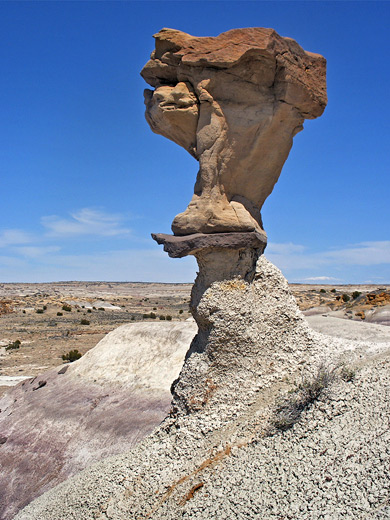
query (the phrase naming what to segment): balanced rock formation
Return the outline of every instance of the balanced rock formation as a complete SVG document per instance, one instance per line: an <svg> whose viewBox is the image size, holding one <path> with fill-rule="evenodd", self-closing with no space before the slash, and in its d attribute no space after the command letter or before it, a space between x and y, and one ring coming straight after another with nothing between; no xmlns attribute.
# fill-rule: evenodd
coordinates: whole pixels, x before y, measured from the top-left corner
<svg viewBox="0 0 390 520"><path fill-rule="evenodd" d="M186 149L200 164L193 197L186 211L176 216L171 227L175 235L189 235L195 233L213 233L262 231L261 208L265 200L272 191L291 148L294 134L302 130L304 119L312 119L321 115L327 103L325 77L326 61L322 56L304 51L293 39L280 37L274 30L261 28L234 29L215 37L194 37L177 30L164 29L155 35L156 49L140 74L155 90L145 90L146 117L153 131L170 139Z"/></svg>
<svg viewBox="0 0 390 520"><path fill-rule="evenodd" d="M194 196L187 210L175 218L172 227L175 236L158 235L154 237L174 258L194 254L199 264L199 273L192 291L191 309L199 329L187 353L181 373L172 385L173 397L170 415L154 433L128 454L100 463L39 498L18 515L18 519L67 519L184 518L188 503L216 465L240 447L248 446L253 438L260 439L268 429L275 397L288 387L287 378L297 378L304 368L309 373L315 372L322 361L339 351L337 341L326 340L310 330L289 291L287 283L279 271L262 256L267 241L259 210L271 192L291 148L293 136L302 129L303 120L320 116L326 104L324 58L306 52L293 40L281 37L269 29L246 29L230 31L215 38L196 38L178 31L166 29L156 34L156 49L141 74L156 90L145 92L146 117L152 129L171 139L189 151L201 163ZM240 514L209 516L207 510L192 518L241 518Z"/></svg>
<svg viewBox="0 0 390 520"><path fill-rule="evenodd" d="M185 147L201 164L191 206L173 221L174 236L159 235L155 237L174 258L194 253L200 268L192 293L191 308L198 327L180 374L174 383L171 413L157 429L130 451L94 465L43 495L18 514L17 520L124 520L129 518L159 520L190 519L204 520L256 518L272 519L387 518L390 481L386 476L390 442L388 424L390 393L390 344L372 345L326 337L311 330L300 312L281 272L262 255L266 242L259 211L277 179L290 148L293 135L300 130L304 118L319 116L325 105L324 58L304 52L293 40L282 38L270 29L247 29L227 32L216 38L194 38L178 31L162 30L156 37L156 49L142 74L157 90L146 93L147 117L153 129ZM287 417L294 416L287 429L279 418L278 403L282 397ZM347 377L336 376L338 363L348 360ZM300 392L310 395L304 404Z"/></svg>
<svg viewBox="0 0 390 520"><path fill-rule="evenodd" d="M174 386L173 412L177 414L191 412L200 404L224 401L227 409L234 410L242 399L237 397L237 392L249 393L261 383L268 369L256 360L264 339L255 332L259 321L265 318L253 311L266 296L255 281L266 274L259 272L260 261L268 240L261 222L260 209L276 183L292 145L293 136L302 129L303 119L321 116L326 104L325 75L326 61L322 56L305 52L293 39L280 37L273 29L249 28L229 31L214 38L196 38L179 31L164 29L155 35L156 48L141 74L156 90L145 90L146 118L153 131L168 137L188 150L201 163L194 195L186 211L175 218L172 225L174 235L154 234L153 238L162 245L172 258L193 254L197 259L199 270L191 295L191 310L198 326L198 333L193 342L178 382ZM286 340L291 326L280 319L279 327ZM270 348L280 358L283 347L275 343ZM293 357L302 355L297 346L296 352L289 350L291 366ZM270 312L274 315L277 301L272 300ZM219 294L210 308L210 294ZM274 361L268 371L278 373ZM229 340L237 347L229 351Z"/></svg>

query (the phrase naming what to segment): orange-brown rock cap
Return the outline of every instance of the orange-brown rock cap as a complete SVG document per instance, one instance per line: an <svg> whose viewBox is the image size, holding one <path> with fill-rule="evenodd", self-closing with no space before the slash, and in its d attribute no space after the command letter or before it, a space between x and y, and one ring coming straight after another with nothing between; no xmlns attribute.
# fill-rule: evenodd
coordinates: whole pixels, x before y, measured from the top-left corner
<svg viewBox="0 0 390 520"><path fill-rule="evenodd" d="M216 37L195 37L177 30L164 28L155 35L156 47L140 75L154 88L165 84L174 85L179 81L191 81L196 74L195 67L204 75L204 69L221 69L232 73L245 63L246 74L240 76L241 80L273 88L276 100L291 104L297 108L305 118L315 118L321 115L327 103L326 88L326 60L321 55L307 52L293 39L279 36L274 29L262 28L251 28L235 29L222 33ZM256 74L257 70L263 72L265 62L267 74Z"/></svg>

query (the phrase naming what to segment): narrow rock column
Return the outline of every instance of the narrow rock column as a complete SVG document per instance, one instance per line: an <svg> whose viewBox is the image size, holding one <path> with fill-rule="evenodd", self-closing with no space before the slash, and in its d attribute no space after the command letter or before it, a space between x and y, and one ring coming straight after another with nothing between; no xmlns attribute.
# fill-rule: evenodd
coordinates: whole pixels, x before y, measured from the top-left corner
<svg viewBox="0 0 390 520"><path fill-rule="evenodd" d="M260 251L248 249L239 251L209 251L201 255L200 271L194 285L191 300L192 312L198 326L198 332L191 345L179 377L173 385L172 413L177 417L196 413L200 429L204 428L209 431L218 428L243 413L270 387L284 378L296 377L301 370L314 372L322 360L324 350L321 342L305 321L282 273L261 254L252 265ZM236 267L210 283L220 259L234 261Z"/></svg>
<svg viewBox="0 0 390 520"><path fill-rule="evenodd" d="M152 234L152 238L164 246L164 250L173 258L179 258L189 255L195 256L197 260L199 271L192 291L190 307L193 315L196 320L196 308L204 292L213 282L238 278L249 282L253 280L258 258L263 253L267 243L267 237L265 233L256 231L243 233L225 233L205 234L199 233L180 237L164 234Z"/></svg>

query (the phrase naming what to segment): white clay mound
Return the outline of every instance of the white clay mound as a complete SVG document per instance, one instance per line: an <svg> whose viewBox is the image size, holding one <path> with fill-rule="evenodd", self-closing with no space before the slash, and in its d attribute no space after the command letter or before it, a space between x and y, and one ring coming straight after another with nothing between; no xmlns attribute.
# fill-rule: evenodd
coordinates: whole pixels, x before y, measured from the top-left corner
<svg viewBox="0 0 390 520"><path fill-rule="evenodd" d="M130 385L135 388L162 390L169 391L171 383L177 378L183 363L184 357L197 330L196 322L151 323L127 324L119 327L105 336L94 348L86 353L81 359L70 366L68 372L73 375L89 381L101 384L110 383L115 383L125 386Z"/></svg>

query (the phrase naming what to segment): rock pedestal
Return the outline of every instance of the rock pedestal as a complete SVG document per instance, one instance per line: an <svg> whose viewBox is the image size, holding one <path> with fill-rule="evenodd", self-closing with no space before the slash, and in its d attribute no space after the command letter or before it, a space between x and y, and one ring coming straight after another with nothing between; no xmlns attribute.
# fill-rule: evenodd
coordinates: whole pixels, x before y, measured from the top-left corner
<svg viewBox="0 0 390 520"><path fill-rule="evenodd" d="M259 394L285 377L295 376L302 370L315 371L323 358L324 351L331 352L330 344L325 349L323 340L309 328L296 303L281 272L262 255L257 259L254 251L246 250L242 252L211 252L198 262L201 268L192 290L191 309L198 326L198 331L186 356L186 360L178 379L173 386L173 415L195 414L200 426L204 421L208 429L218 428L256 400ZM223 263L234 267L239 274L234 275L233 268L228 274L217 267ZM219 272L219 279L210 283L210 277Z"/></svg>
<svg viewBox="0 0 390 520"><path fill-rule="evenodd" d="M227 233L205 234L199 233L181 237L163 234L152 234L153 239L164 246L164 250L173 258L194 255L197 260L199 271L192 292L190 307L194 315L198 304L203 293L213 282L238 278L249 282L253 280L257 260L266 247L267 239L264 232L255 231L244 233Z"/></svg>

